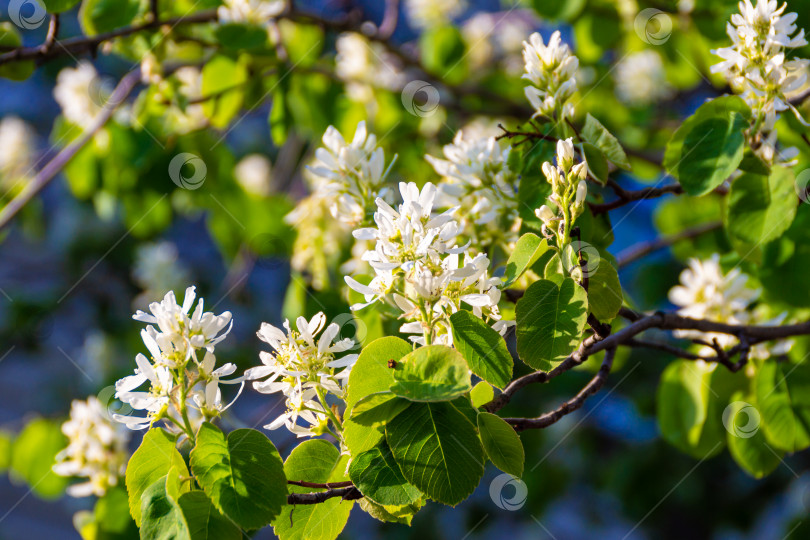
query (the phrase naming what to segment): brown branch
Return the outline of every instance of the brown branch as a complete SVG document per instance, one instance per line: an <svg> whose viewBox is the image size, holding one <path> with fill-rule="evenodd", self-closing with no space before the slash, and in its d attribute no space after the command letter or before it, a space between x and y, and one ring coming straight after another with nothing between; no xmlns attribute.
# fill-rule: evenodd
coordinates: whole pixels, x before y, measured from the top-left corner
<svg viewBox="0 0 810 540"><path fill-rule="evenodd" d="M661 187L649 187L634 191L626 190L622 188L613 180L608 180L608 186L611 187L618 198L608 203L588 203L594 215L598 215L623 206L635 201L661 197L667 194L679 194L683 193L683 187L679 184L672 184Z"/></svg>
<svg viewBox="0 0 810 540"><path fill-rule="evenodd" d="M17 196L8 203L0 212L0 230L7 225L16 214L57 175L109 120L117 108L125 101L140 79L140 69L135 69L124 76L113 91L104 107L92 124L80 137L66 146L50 161L45 165L31 181L27 183Z"/></svg>
<svg viewBox="0 0 810 540"><path fill-rule="evenodd" d="M287 495L287 504L292 505L307 505L318 504L335 497L339 497L343 500L357 500L363 497L362 493L354 486L341 488L331 489L322 492L302 493L293 493Z"/></svg>
<svg viewBox="0 0 810 540"><path fill-rule="evenodd" d="M596 375L571 399L563 403L556 409L535 418L503 418L517 431L528 429L541 429L550 426L569 414L581 408L589 397L595 394L604 386L614 361L616 348L606 349L605 357Z"/></svg>
<svg viewBox="0 0 810 540"><path fill-rule="evenodd" d="M677 234L660 238L653 241L639 244L630 247L618 254L616 258L618 267L621 268L656 251L669 247L682 240L693 239L707 233L720 229L723 225L721 221L713 221L689 228Z"/></svg>
<svg viewBox="0 0 810 540"><path fill-rule="evenodd" d="M398 23L399 9L399 0L386 0L386 5L383 19L376 34L382 39L388 40L393 34Z"/></svg>
<svg viewBox="0 0 810 540"><path fill-rule="evenodd" d="M59 14L52 14L49 23L49 25L45 41L41 46L41 50L46 53L53 48L56 41L60 26L60 21Z"/></svg>
<svg viewBox="0 0 810 540"><path fill-rule="evenodd" d="M216 10L206 10L189 16L167 19L163 21L155 20L135 25L125 27L93 36L82 36L55 42L53 47L45 49L41 46L27 47L21 47L0 55L0 65L25 60L34 60L40 63L48 61L62 55L74 56L85 53L94 53L101 44L114 39L131 35L146 30L153 30L163 25L174 27L180 25L206 23L218 20Z"/></svg>

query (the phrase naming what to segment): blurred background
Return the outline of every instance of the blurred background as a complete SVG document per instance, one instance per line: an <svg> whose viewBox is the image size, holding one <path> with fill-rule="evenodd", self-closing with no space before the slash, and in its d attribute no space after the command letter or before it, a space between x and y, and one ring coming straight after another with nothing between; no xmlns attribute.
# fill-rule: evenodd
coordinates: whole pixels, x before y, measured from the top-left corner
<svg viewBox="0 0 810 540"><path fill-rule="evenodd" d="M389 41L403 56L357 33L347 34L325 25L285 24L276 29L291 71L257 77L278 58L256 52L249 61L235 52L215 67L134 96L0 236L0 538L78 538L71 516L94 501L64 496L67 480L46 472L65 440L59 430L73 400L95 395L110 404L114 381L132 372L134 355L145 351L132 312L195 283L210 312L232 311L234 330L217 349L219 357L244 369L259 364L256 331L263 320L279 326L284 318L324 310L330 318L350 312L328 263L349 248L340 234L310 249L294 269L289 262L297 232L284 217L307 192L304 169L330 123L350 139L359 120L366 120L388 155L398 154L393 179L422 182L439 179L422 156L437 155L458 131L498 135L498 121L513 128L531 115L520 84L522 41L537 30L546 38L558 28L581 62L577 111L597 116L629 150L634 172L618 179L629 190L661 182L663 173L655 166L674 127L707 98L727 92L724 80L710 74L711 48L726 45L725 24L737 7L732 1L598 1L404 0L399 2L333 0L296 2L297 9L329 21L360 20L383 26L386 4L396 6L397 17ZM671 357L642 350L621 356L607 387L576 413L545 430L524 432L527 494L489 488L499 473L492 467L474 495L454 510L433 503L417 514L411 527L377 522L356 508L341 538L617 538L780 539L810 537L803 519L810 509L810 479L807 454L790 455L771 475L758 481L744 473L725 452L703 462L687 456L659 437L654 399L661 373ZM23 81L0 80L0 202L7 203L58 150L82 132L63 113L53 94L61 70L87 60L96 68L90 86L99 105L136 62L142 43L130 38L95 55L62 55L40 66ZM640 202L611 213L614 240L607 250L621 259L629 247L691 226L714 223L722 217L716 201L681 198ZM644 310L671 308L665 297L689 257L729 249L725 236L718 230L623 266L620 276L630 302ZM597 358L578 371L520 394L504 414L540 414L578 392ZM281 406L278 398L247 389L225 419L225 427L261 427ZM167 173L172 157L185 152L201 158L204 171L198 186L180 186ZM191 59L206 36L180 36L171 55ZM61 15L59 37L81 34L81 16L76 7ZM671 26L660 20L639 30L637 15L645 8L660 10ZM48 23L20 32L26 46L43 43ZM406 104L402 93L404 82L421 80L430 87ZM295 441L290 432L266 432L286 457ZM809 27L810 2L792 0L788 7ZM183 92L183 85L196 86L198 95L223 94L202 104ZM15 2L1 1L0 18L6 22ZM182 14L194 4L185 0L170 8ZM807 223L807 205L802 205L796 227ZM201 0L194 9L217 7L217 0ZM109 14L116 10L96 0L93 8ZM10 175L11 166L24 168L24 174ZM273 537L269 526L255 537Z"/></svg>

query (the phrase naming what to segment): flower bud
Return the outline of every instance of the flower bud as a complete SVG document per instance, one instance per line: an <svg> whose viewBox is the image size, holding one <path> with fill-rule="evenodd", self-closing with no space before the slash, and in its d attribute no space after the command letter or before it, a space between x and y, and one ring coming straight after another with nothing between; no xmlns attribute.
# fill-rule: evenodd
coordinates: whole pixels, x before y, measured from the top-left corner
<svg viewBox="0 0 810 540"><path fill-rule="evenodd" d="M588 171L587 166L585 162L581 162L573 166L572 171L574 177L579 177L581 181L586 179Z"/></svg>
<svg viewBox="0 0 810 540"><path fill-rule="evenodd" d="M558 166L566 172L570 169L573 163L574 155L574 150L572 138L557 141L557 154Z"/></svg>
<svg viewBox="0 0 810 540"><path fill-rule="evenodd" d="M554 219L556 217L553 211L546 205L542 205L541 207L535 210L535 215L545 223L545 224L549 225Z"/></svg>
<svg viewBox="0 0 810 540"><path fill-rule="evenodd" d="M585 198L587 194L587 185L584 180L580 180L577 186L575 201L575 206L580 207L584 202Z"/></svg>
<svg viewBox="0 0 810 540"><path fill-rule="evenodd" d="M553 165L549 162L544 162L542 166L542 170L548 181L556 191L558 185L560 181L560 177L559 170Z"/></svg>

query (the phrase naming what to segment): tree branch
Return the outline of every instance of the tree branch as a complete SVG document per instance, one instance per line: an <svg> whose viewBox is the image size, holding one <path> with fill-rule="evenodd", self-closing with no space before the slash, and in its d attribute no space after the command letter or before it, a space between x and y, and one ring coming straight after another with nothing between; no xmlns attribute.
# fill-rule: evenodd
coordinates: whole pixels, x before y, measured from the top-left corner
<svg viewBox="0 0 810 540"><path fill-rule="evenodd" d="M598 215L620 207L636 201L660 197L667 194L679 194L683 193L683 187L679 184L672 184L661 187L649 187L634 191L625 190L614 181L609 179L608 186L611 187L618 198L616 200L606 203L590 203L589 205L594 215Z"/></svg>
<svg viewBox="0 0 810 540"><path fill-rule="evenodd" d="M122 78L110 96L107 102L91 126L77 139L65 147L50 161L45 165L31 181L26 184L19 194L0 210L0 230L7 225L10 221L27 203L49 183L94 136L109 120L117 108L125 101L140 79L140 70L136 68Z"/></svg>
<svg viewBox="0 0 810 540"><path fill-rule="evenodd" d="M595 394L604 386L614 361L616 348L606 349L605 357L596 375L571 399L565 402L556 409L535 418L503 418L517 431L528 429L542 429L555 423L565 416L581 408L589 397Z"/></svg>
<svg viewBox="0 0 810 540"><path fill-rule="evenodd" d="M305 481L287 480L287 484L305 487L325 489L339 488L350 487L354 484L350 481L336 482L318 483Z"/></svg>
<svg viewBox="0 0 810 540"><path fill-rule="evenodd" d="M689 239L693 239L707 233L720 229L723 225L721 221L714 221L686 229L680 233L660 238L650 242L637 244L628 248L617 255L617 265L621 268L656 251L671 246L680 241Z"/></svg>
<svg viewBox="0 0 810 540"><path fill-rule="evenodd" d="M304 493L295 493L287 495L287 504L292 505L305 505L318 504L335 497L339 497L343 500L357 500L363 497L362 493L354 486L341 488L331 489L322 492Z"/></svg>

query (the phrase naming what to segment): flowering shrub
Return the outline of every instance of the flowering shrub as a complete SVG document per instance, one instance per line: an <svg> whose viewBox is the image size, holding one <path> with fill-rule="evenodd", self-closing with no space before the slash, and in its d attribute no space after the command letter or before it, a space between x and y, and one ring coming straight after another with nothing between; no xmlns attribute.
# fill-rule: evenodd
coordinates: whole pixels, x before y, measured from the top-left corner
<svg viewBox="0 0 810 540"><path fill-rule="evenodd" d="M659 125L644 116L688 90L690 75L670 72L679 44L665 48L675 18L682 33L709 25L696 2L679 2L680 14L594 2L615 15L616 35L626 31L626 54L607 67L594 15L533 2L541 16L573 25L579 52L562 31L529 33L529 16L507 22L510 32L524 31L521 74L518 40L495 35L484 52L471 56L486 16L458 30L450 21L465 14L466 2L407 0L401 14L420 32L418 57L396 45L397 1L376 24L355 11L340 19L324 18L288 1L228 0L198 6L128 0L124 9L103 0L83 0L79 17L85 36L61 43L58 14L78 2L46 2L54 29L39 48L21 47L17 30L3 22L0 73L11 78L64 51L114 53L140 66L111 89L88 60L60 70L53 93L62 113L52 139L69 142L57 159L76 198L91 198L101 217L120 215L133 235L154 236L177 214L201 220L235 270L225 278L225 299L255 267L289 258L292 276L283 306L262 306L263 312L284 311L281 327L265 322L251 328L238 311L209 312L191 285L179 304L173 288L199 277L200 269L170 242L143 245L136 254L134 280L143 291L135 300L143 345L107 400L74 401L62 431L67 445L47 463L58 476L81 478L66 489L71 496L100 498L94 514L77 514L77 527L85 539L133 532L136 525L141 538L237 538L270 524L279 538L337 539L354 508L382 521L407 525L428 502L456 507L480 486L489 462L515 482L524 474L526 454L519 432L548 427L585 405L634 349L656 350L670 357L656 396L661 437L700 461L727 450L743 471L757 478L770 474L784 455L810 447L805 417L810 365L805 363L808 295L803 281L810 254L807 242L807 177L793 168L807 161L807 69L798 15L774 0L741 1L726 28L730 45L712 50L717 97L704 100L677 126L670 113ZM15 150L0 159L0 179L9 189L0 218L2 226L52 177L47 166L25 188L12 187L30 176L32 131L21 119L7 118L0 123L0 145ZM687 266L676 285L667 273L639 278L647 288L666 288L671 310L645 312L640 290L619 270L630 262L672 244ZM656 221L669 236L615 257L608 250L625 215L611 211L667 195L679 196L660 205ZM279 151L271 160L256 149L238 159L221 144L241 120L240 111L255 108L270 95L270 133ZM576 369L592 377L575 396L543 414L513 399L527 385L545 383ZM231 407L247 392L266 418L248 429ZM625 177L662 174L676 181L629 190ZM739 435L741 404L757 408L756 434ZM296 445L283 460L272 439L286 436L293 433ZM498 119L474 118L449 137L444 129L469 113ZM128 523L114 531L104 508L114 507ZM163 173L170 196L149 183ZM232 347L254 348L248 365ZM641 336L652 329L671 332L671 339ZM599 93L600 80L615 81L615 92ZM130 432L145 433L130 456ZM237 343L255 332L262 343ZM292 186L297 202L277 192ZM498 415L508 405L519 417ZM109 172L126 162L121 178ZM125 99L140 84L138 98Z"/></svg>

